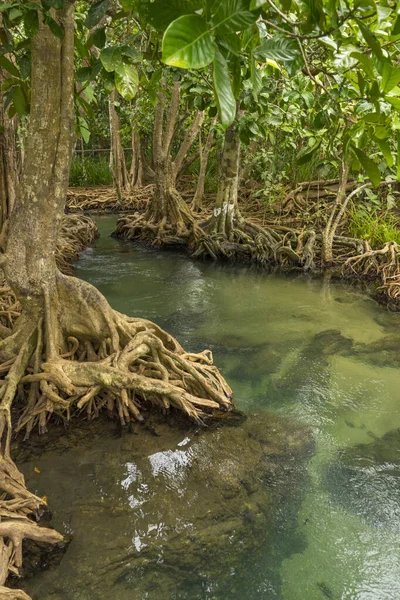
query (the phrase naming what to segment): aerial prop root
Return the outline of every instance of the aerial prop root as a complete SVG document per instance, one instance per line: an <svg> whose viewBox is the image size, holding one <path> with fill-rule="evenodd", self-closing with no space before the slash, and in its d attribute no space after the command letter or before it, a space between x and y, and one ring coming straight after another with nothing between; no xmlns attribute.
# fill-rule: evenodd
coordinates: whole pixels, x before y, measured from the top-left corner
<svg viewBox="0 0 400 600"><path fill-rule="evenodd" d="M221 257L228 259L233 258L246 259L263 266L267 264L278 264L283 267L311 268L313 266L314 250L316 237L314 231L305 231L300 240L299 232L293 231L283 232L268 226L262 226L248 219L240 218L234 221L233 226L228 232L224 233L212 231L211 223L202 229L197 227L196 234L191 240L191 248L192 256L197 257L208 256L215 260Z"/></svg>
<svg viewBox="0 0 400 600"><path fill-rule="evenodd" d="M124 216L118 219L116 229L113 235L122 239L145 242L149 242L155 245L187 245L190 237L196 225L193 220L186 219L179 212L174 219L163 217L159 218L154 215L150 216L146 213Z"/></svg>
<svg viewBox="0 0 400 600"><path fill-rule="evenodd" d="M15 345L14 335L5 339L0 346L0 354L3 358L0 373L7 373L0 383L0 412L7 417L5 422L10 425L11 406L17 391L27 399L16 425L16 430L25 429L28 436L33 427L38 426L40 432L44 432L51 417L55 414L68 420L72 411L85 411L89 418L95 417L103 407L118 416L123 425L132 420L141 420L140 407L147 402L164 409L177 408L198 422L213 409L230 409L232 405L232 391L212 363L212 352L186 353L176 340L152 322L142 319L128 317L112 310L102 295L91 284L58 273L57 281L57 301L53 303L46 294L44 316L28 333L24 322L24 334L17 339L24 339L16 355L12 356ZM63 306L56 310L57 302Z"/></svg>
<svg viewBox="0 0 400 600"><path fill-rule="evenodd" d="M364 253L349 257L345 262L342 268L342 273L355 273L363 277L380 278L382 283L379 289L390 299L397 300L400 298L400 246L395 242L387 242L381 249L372 249L368 243L364 241Z"/></svg>

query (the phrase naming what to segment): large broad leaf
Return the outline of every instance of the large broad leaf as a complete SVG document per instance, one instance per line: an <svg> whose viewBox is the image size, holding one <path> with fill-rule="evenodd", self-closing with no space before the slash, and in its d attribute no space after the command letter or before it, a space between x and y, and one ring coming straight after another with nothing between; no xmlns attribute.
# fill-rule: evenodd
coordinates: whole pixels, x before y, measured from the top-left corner
<svg viewBox="0 0 400 600"><path fill-rule="evenodd" d="M91 6L88 12L86 19L86 26L90 29L96 25L106 13L109 7L109 0L102 0L96 3Z"/></svg>
<svg viewBox="0 0 400 600"><path fill-rule="evenodd" d="M379 170L377 166L363 151L359 149L352 145L352 148L366 173L368 177L371 181L374 187L378 187L380 183L381 179L381 175Z"/></svg>
<svg viewBox="0 0 400 600"><path fill-rule="evenodd" d="M166 64L176 67L198 69L205 67L213 61L215 53L215 45L207 23L203 18L198 15L185 15L172 22L164 33L162 47L162 61Z"/></svg>
<svg viewBox="0 0 400 600"><path fill-rule="evenodd" d="M383 92L387 93L391 91L395 87L397 86L400 81L400 68L394 67L387 62L385 62L383 66L382 72L382 76L381 85Z"/></svg>
<svg viewBox="0 0 400 600"><path fill-rule="evenodd" d="M263 60L272 59L278 63L282 63L284 64L293 62L297 59L299 52L298 44L293 40L282 37L271 37L273 38L266 39L258 46L254 50L254 57L258 60Z"/></svg>
<svg viewBox="0 0 400 600"><path fill-rule="evenodd" d="M250 6L250 10L254 10L259 8L266 4L266 0L251 0Z"/></svg>
<svg viewBox="0 0 400 600"><path fill-rule="evenodd" d="M123 64L123 60L121 48L120 46L108 46L101 51L100 55L100 59L103 66L106 71L110 72L114 71Z"/></svg>
<svg viewBox="0 0 400 600"><path fill-rule="evenodd" d="M220 35L235 33L235 32L242 31L255 23L258 15L248 10L249 4L248 0L217 0L213 7L213 12L212 25Z"/></svg>
<svg viewBox="0 0 400 600"><path fill-rule="evenodd" d="M124 99L129 101L133 99L137 93L139 81L138 75L137 71L133 65L124 64L115 71L115 82L117 89Z"/></svg>
<svg viewBox="0 0 400 600"><path fill-rule="evenodd" d="M134 8L135 8L143 20L159 31L165 31L171 22L184 15L187 15L201 9L203 6L202 0L154 0L151 2L148 0L136 0ZM132 2L132 0L124 0L125 10Z"/></svg>
<svg viewBox="0 0 400 600"><path fill-rule="evenodd" d="M233 92L227 62L219 50L217 49L215 53L215 57L213 63L213 81L216 100L217 105L221 119L222 124L227 127L234 121L236 114L236 101Z"/></svg>

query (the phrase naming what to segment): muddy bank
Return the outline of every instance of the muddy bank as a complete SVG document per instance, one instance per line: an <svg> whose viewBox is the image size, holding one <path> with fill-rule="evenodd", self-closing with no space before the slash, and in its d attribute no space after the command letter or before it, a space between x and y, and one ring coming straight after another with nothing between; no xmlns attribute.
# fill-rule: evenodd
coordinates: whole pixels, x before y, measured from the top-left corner
<svg viewBox="0 0 400 600"><path fill-rule="evenodd" d="M294 507L299 502L296 492L304 479L306 463L313 450L311 430L276 415L250 415L244 423L201 430L183 425L173 427L154 415L144 426L132 425L131 432L121 436L113 424L104 420L78 425L72 423L67 432L54 427L46 441L37 437L15 450L16 459L26 477L28 486L39 494L48 496L53 512L53 525L72 539L58 569L50 569L24 582L25 588L36 599L91 600L145 598L195 598L207 587L216 594L229 593L236 598L233 588L240 589L240 581L249 556L255 557L258 550L268 548L274 514L290 497Z"/></svg>

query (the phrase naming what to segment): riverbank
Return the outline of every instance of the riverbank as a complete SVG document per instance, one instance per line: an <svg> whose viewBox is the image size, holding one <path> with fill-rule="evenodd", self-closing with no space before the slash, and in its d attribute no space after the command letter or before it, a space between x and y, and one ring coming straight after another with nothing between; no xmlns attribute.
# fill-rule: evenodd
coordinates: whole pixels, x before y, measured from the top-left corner
<svg viewBox="0 0 400 600"><path fill-rule="evenodd" d="M337 181L328 182L311 182L307 185L301 184L284 198L280 204L269 205L259 198L255 198L252 190L241 190L240 204L245 234L234 233L227 239L218 234L206 234L205 227L212 217L215 198L212 194L205 196L202 212L196 213L192 232L187 235L165 240L150 237L147 242L170 247L176 245L193 257L256 265L267 272L276 269L283 271L304 272L367 283L375 299L392 311L400 311L400 249L395 241L385 243L382 247L371 247L369 240L356 239L350 235L348 217L345 213L332 240L332 261L323 261L323 242L324 228L336 201ZM144 212L154 190L154 186L150 185L133 191L128 196L117 201L112 188L104 187L71 190L68 203L68 210L82 210L92 214L106 214L111 212L122 215L118 220L114 235L135 242L145 241L137 228L137 215ZM191 198L191 194L187 189L181 192L188 202ZM355 186L355 182L349 182L349 193Z"/></svg>

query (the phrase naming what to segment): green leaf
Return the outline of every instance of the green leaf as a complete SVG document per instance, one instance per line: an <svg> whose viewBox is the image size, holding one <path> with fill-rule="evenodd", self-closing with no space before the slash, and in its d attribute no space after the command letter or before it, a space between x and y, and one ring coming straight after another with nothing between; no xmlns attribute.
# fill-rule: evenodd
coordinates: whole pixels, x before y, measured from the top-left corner
<svg viewBox="0 0 400 600"><path fill-rule="evenodd" d="M4 92L8 91L10 88L16 85L19 86L23 83L22 82L20 78L9 77L4 79L1 89ZM11 98L10 96L10 100L11 102Z"/></svg>
<svg viewBox="0 0 400 600"><path fill-rule="evenodd" d="M21 117L25 116L28 111L28 105L26 100L25 95L21 87L20 86L12 88L12 100L17 113Z"/></svg>
<svg viewBox="0 0 400 600"><path fill-rule="evenodd" d="M257 97L261 90L262 86L262 77L260 69L258 67L258 63L254 59L250 59L250 69L251 81L253 89L253 93L255 94L255 97Z"/></svg>
<svg viewBox="0 0 400 600"><path fill-rule="evenodd" d="M215 47L211 33L205 20L201 17L197 15L185 15L172 22L164 33L162 45L162 61L167 65L183 68L199 69L205 67L213 61L215 53Z"/></svg>
<svg viewBox="0 0 400 600"><path fill-rule="evenodd" d="M263 60L271 59L279 63L289 63L294 61L298 56L299 52L299 48L296 42L283 37L276 36L265 40L261 44L254 49L254 56L256 59Z"/></svg>
<svg viewBox="0 0 400 600"><path fill-rule="evenodd" d="M310 148L308 147L300 151L297 156L297 165L301 165L305 164L310 161L313 155L320 146L322 142L322 139L320 139Z"/></svg>
<svg viewBox="0 0 400 600"><path fill-rule="evenodd" d="M130 12L134 8L135 4L135 0L120 0L120 2L124 11L126 12Z"/></svg>
<svg viewBox="0 0 400 600"><path fill-rule="evenodd" d="M219 50L217 49L215 53L215 57L213 63L213 82L216 101L222 124L227 128L234 121L236 114L236 103L232 88L227 62Z"/></svg>
<svg viewBox="0 0 400 600"><path fill-rule="evenodd" d="M94 27L101 19L106 13L109 7L109 0L100 0L100 1L91 6L87 14L85 24L90 29Z"/></svg>
<svg viewBox="0 0 400 600"><path fill-rule="evenodd" d="M382 90L386 93L390 92L393 88L397 86L400 81L400 68L394 67L387 62L385 62L383 66L382 75L381 86Z"/></svg>
<svg viewBox="0 0 400 600"><path fill-rule="evenodd" d="M196 11L204 7L202 0L154 0L150 3L149 0L136 0L135 4L135 8L145 22L146 22L158 31L165 31L171 23L180 17Z"/></svg>
<svg viewBox="0 0 400 600"><path fill-rule="evenodd" d="M400 112L400 98L396 97L386 96L385 99L388 102L399 112Z"/></svg>
<svg viewBox="0 0 400 600"><path fill-rule="evenodd" d="M250 6L250 10L254 10L259 8L265 4L266 4L266 0L251 0Z"/></svg>
<svg viewBox="0 0 400 600"><path fill-rule="evenodd" d="M55 10L59 10L64 8L65 4L65 0L42 0L42 5L45 9L50 10L48 9L54 8Z"/></svg>
<svg viewBox="0 0 400 600"><path fill-rule="evenodd" d="M374 187L378 187L380 183L381 179L381 175L379 170L376 164L361 150L353 145L352 144L352 148L366 173L368 177L371 181Z"/></svg>
<svg viewBox="0 0 400 600"><path fill-rule="evenodd" d="M121 55L127 57L133 61L137 62L138 61L142 60L142 56L136 49L132 47L127 45L124 45L120 47L121 53Z"/></svg>
<svg viewBox="0 0 400 600"><path fill-rule="evenodd" d="M219 0L213 7L214 14L212 20L212 24L213 28L216 28L218 34L223 36L223 35L242 31L256 22L258 15L249 11L248 8L248 1L244 0Z"/></svg>
<svg viewBox="0 0 400 600"><path fill-rule="evenodd" d="M382 50L380 45L377 39L370 29L363 24L361 20L356 20L359 26L362 34L366 42L373 52L378 58L382 58Z"/></svg>
<svg viewBox="0 0 400 600"><path fill-rule="evenodd" d="M90 139L90 132L89 127L87 121L83 117L79 117L79 132L85 143L88 143Z"/></svg>
<svg viewBox="0 0 400 600"><path fill-rule="evenodd" d="M374 78L376 77L375 72L374 65L371 59L366 55L359 52L351 52L350 56L360 62L360 63L362 67L365 72L369 77Z"/></svg>
<svg viewBox="0 0 400 600"><path fill-rule="evenodd" d="M123 63L122 55L120 46L108 46L101 51L100 56L101 63L102 63L105 70L109 72L115 71L118 67L122 65Z"/></svg>
<svg viewBox="0 0 400 600"><path fill-rule="evenodd" d="M218 44L224 47L234 55L239 56L241 49L241 37L235 33L227 33L222 36L218 36Z"/></svg>
<svg viewBox="0 0 400 600"><path fill-rule="evenodd" d="M64 35L64 31L62 27L48 14L47 14L44 19L45 23L46 23L53 34L54 35L59 38L62 39Z"/></svg>
<svg viewBox="0 0 400 600"><path fill-rule="evenodd" d="M124 99L128 101L132 100L135 96L137 92L138 88L139 80L137 71L133 65L127 64L122 64L115 72L115 82L117 89Z"/></svg>
<svg viewBox="0 0 400 600"><path fill-rule="evenodd" d="M25 32L28 37L33 37L37 32L39 28L39 16L37 10L30 10L25 12L23 17L24 25Z"/></svg>
<svg viewBox="0 0 400 600"><path fill-rule="evenodd" d="M362 118L363 121L369 123L384 123L386 119L385 115L383 113L372 112L365 114Z"/></svg>
<svg viewBox="0 0 400 600"><path fill-rule="evenodd" d="M400 181L400 133L398 133L397 146L397 180Z"/></svg>
<svg viewBox="0 0 400 600"><path fill-rule="evenodd" d="M233 56L230 61L229 66L230 71L232 75L232 88L234 96L237 101L240 95L242 80L241 73L241 65L240 58L236 56Z"/></svg>
<svg viewBox="0 0 400 600"><path fill-rule="evenodd" d="M399 34L400 36L400 14L399 14L394 24L391 34L392 37L397 37Z"/></svg>
<svg viewBox="0 0 400 600"><path fill-rule="evenodd" d="M8 14L8 16L10 20L11 21L15 20L20 17L23 13L22 11L16 8L12 8Z"/></svg>
<svg viewBox="0 0 400 600"><path fill-rule="evenodd" d="M82 67L77 70L76 75L76 79L78 83L82 83L88 81L92 80L91 79L92 68L90 67Z"/></svg>
<svg viewBox="0 0 400 600"><path fill-rule="evenodd" d="M103 69L102 73L101 71L101 76L104 88L106 92L110 93L115 89L115 85L114 74Z"/></svg>
<svg viewBox="0 0 400 600"><path fill-rule="evenodd" d="M94 34L93 35L93 41L95 46L100 49L104 48L106 41L106 33L104 28L99 28L101 29L96 30Z"/></svg>
<svg viewBox="0 0 400 600"><path fill-rule="evenodd" d="M394 159L391 150L389 143L383 139L375 138L375 141L379 147L382 153L389 168L393 167L394 163Z"/></svg>
<svg viewBox="0 0 400 600"><path fill-rule="evenodd" d="M13 76L16 77L20 77L20 73L16 66L8 59L4 56L0 56L0 66Z"/></svg>

